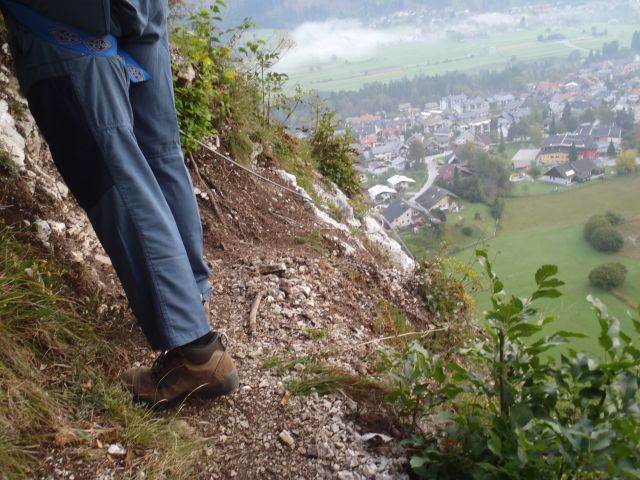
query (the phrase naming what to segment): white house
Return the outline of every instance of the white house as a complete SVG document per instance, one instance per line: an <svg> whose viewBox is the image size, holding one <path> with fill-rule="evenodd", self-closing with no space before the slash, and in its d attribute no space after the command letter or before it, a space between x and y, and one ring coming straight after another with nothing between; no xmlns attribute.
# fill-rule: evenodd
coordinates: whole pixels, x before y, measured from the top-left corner
<svg viewBox="0 0 640 480"><path fill-rule="evenodd" d="M416 181L408 177L399 175L395 175L387 180L387 183L394 189L398 191L402 191L406 190L412 186L415 185Z"/></svg>
<svg viewBox="0 0 640 480"><path fill-rule="evenodd" d="M402 200L395 200L382 214L385 225L392 228L403 228L413 226L422 218L420 212L414 209L406 202Z"/></svg>
<svg viewBox="0 0 640 480"><path fill-rule="evenodd" d="M385 201L389 199L398 193L395 189L389 187L384 185L377 185L372 187L367 191L371 199L375 202L381 202Z"/></svg>

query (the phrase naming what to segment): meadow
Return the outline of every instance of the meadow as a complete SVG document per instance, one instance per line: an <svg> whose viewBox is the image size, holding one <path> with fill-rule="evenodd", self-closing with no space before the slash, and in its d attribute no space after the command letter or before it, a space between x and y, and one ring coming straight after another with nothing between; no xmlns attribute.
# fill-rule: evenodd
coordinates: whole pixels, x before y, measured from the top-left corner
<svg viewBox="0 0 640 480"><path fill-rule="evenodd" d="M576 345L597 353L596 341L598 326L586 298L589 294L598 297L608 306L610 313L620 319L624 330L630 334L634 331L627 312L630 308L612 294L592 287L588 281L588 274L595 267L605 262L618 261L628 268L627 280L619 291L623 296L637 304L640 300L640 185L640 176L616 179L598 183L588 187L555 194L507 199L503 220L498 236L484 244L494 259L494 266L510 292L520 297L530 293L534 285L534 275L537 268L543 264L553 264L559 267L559 276L567 285L562 289L564 294L559 300L542 303L546 315L555 315L559 319L553 328L578 332L588 335L589 339L576 340ZM620 228L626 239L625 247L619 254L603 254L596 251L583 239L583 226L591 215L613 211L625 216L626 223ZM483 291L476 296L478 315L490 305L487 293ZM473 250L468 250L455 256L461 260L473 262Z"/></svg>
<svg viewBox="0 0 640 480"><path fill-rule="evenodd" d="M638 25L626 24L594 24L599 31L608 30L608 36L594 37L590 34L592 25L581 27L568 27L559 32L566 36L566 40L553 42L538 42L538 35L547 35L551 33L543 29L535 29L489 33L486 37L470 38L463 41L455 41L443 37L439 40L380 46L366 58L356 61L346 61L337 56L332 61L315 65L307 65L288 71L290 85L298 84L321 91L356 90L364 84L377 81L382 82L419 75L436 75L454 71L470 71L503 67L509 60L531 61L557 57L565 57L577 49L585 56L589 49L600 49L603 43L618 40L622 47L630 45L632 35Z"/></svg>

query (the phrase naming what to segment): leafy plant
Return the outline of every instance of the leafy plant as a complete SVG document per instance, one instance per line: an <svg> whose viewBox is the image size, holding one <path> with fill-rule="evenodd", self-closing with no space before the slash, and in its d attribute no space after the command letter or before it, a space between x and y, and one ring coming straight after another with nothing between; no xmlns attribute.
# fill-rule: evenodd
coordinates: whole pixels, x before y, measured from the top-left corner
<svg viewBox="0 0 640 480"><path fill-rule="evenodd" d="M605 215L605 216L612 226L616 226L621 225L625 221L623 216L615 212L608 211Z"/></svg>
<svg viewBox="0 0 640 480"><path fill-rule="evenodd" d="M246 46L240 48L240 51L252 57L252 71L250 76L257 84L261 99L261 116L264 125L270 125L272 118L272 114L274 110L286 109L288 102L288 98L284 91L284 86L289 77L286 74L274 71L273 68L280 59L283 53L290 48L290 42L283 36L278 43L268 46L264 40L250 41L246 43ZM289 117L292 113L293 112L289 112Z"/></svg>
<svg viewBox="0 0 640 480"><path fill-rule="evenodd" d="M609 228L613 226L611 221L607 215L595 215L590 217L585 226L584 231L584 238L589 242L594 231L600 228Z"/></svg>
<svg viewBox="0 0 640 480"><path fill-rule="evenodd" d="M232 116L231 106L233 82L238 75L232 57L234 43L252 24L248 20L236 27L225 29L221 26L222 22L221 12L225 5L224 1L216 0L207 8L203 8L191 14L177 14L173 22L172 41L177 50L173 64L173 70L177 111L180 127L183 133L182 142L185 154L197 149L197 143L192 139L200 139L219 132L227 119Z"/></svg>
<svg viewBox="0 0 640 480"><path fill-rule="evenodd" d="M444 319L454 319L458 320L466 317L473 307L473 301L467 292L467 287L474 289L479 286L479 277L473 270L454 259L439 257L430 258L426 257L420 262L417 272L420 292L429 313Z"/></svg>
<svg viewBox="0 0 640 480"><path fill-rule="evenodd" d="M351 146L355 141L349 131L341 135L337 134L337 123L335 119L335 112L324 111L319 117L311 140L312 152L317 161L319 172L325 177L336 184L347 196L352 197L360 193L361 187L359 176L354 168L354 160L357 153Z"/></svg>
<svg viewBox="0 0 640 480"><path fill-rule="evenodd" d="M502 282L493 270L486 251L478 251L477 255L490 281L492 307L486 314L488 337L474 342L463 352L467 364L445 363L413 344L387 362L391 392L387 397L393 409L405 418L411 412L408 431L415 434L405 442L414 452L410 465L420 478L459 479L534 479L640 478L640 405L638 391L640 352L629 337L620 331L620 321L609 317L603 304L590 297L600 329L598 341L603 350L602 358L596 358L575 350L567 343L578 335L567 332L546 333L554 318L541 316L536 306L538 300L559 298L563 282L556 277L558 270L556 266L543 266L535 275L536 289L525 299L508 295ZM565 346L566 351L553 356L548 353L557 346ZM640 321L633 320L636 330L640 334ZM421 424L434 426L428 430L418 428Z"/></svg>
<svg viewBox="0 0 640 480"><path fill-rule="evenodd" d="M404 424L407 435L412 435L420 428L419 419L427 412L431 412L434 408L442 403L446 398L431 386L440 385L445 381L444 365L439 356L433 356L415 340L409 344L400 352L395 351L387 352L380 350L381 366L385 371L389 372L387 383L391 389L390 393L384 398L391 408L393 416L399 419Z"/></svg>
<svg viewBox="0 0 640 480"><path fill-rule="evenodd" d="M0 172L10 178L14 178L18 176L19 172L19 168L13 159L11 154L3 147L5 146L0 145Z"/></svg>
<svg viewBox="0 0 640 480"><path fill-rule="evenodd" d="M590 218L584 228L584 238L597 250L603 252L617 252L624 246L624 237L614 227L624 222L622 217L612 212L608 212L604 215L595 215Z"/></svg>

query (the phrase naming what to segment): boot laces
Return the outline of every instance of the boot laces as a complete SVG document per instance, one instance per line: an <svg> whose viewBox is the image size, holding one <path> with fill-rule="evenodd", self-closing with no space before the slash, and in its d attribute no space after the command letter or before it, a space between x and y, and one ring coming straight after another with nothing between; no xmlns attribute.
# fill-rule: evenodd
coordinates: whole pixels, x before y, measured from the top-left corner
<svg viewBox="0 0 640 480"><path fill-rule="evenodd" d="M160 383L167 373L172 368L172 364L175 359L175 350L161 352L152 365L151 370L151 374L153 379L155 383Z"/></svg>

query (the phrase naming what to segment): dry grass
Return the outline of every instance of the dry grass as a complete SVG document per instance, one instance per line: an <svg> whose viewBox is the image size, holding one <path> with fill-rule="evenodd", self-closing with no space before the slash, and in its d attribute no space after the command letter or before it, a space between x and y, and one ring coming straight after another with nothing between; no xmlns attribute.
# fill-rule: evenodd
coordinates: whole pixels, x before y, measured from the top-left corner
<svg viewBox="0 0 640 480"><path fill-rule="evenodd" d="M120 467L128 469L127 477L156 476L183 478L190 476L203 450L200 441L192 436L177 418L159 418L148 410L134 406L116 380L103 372L109 371L105 362L117 365L117 358L125 358L125 354L106 342L94 327L98 316L91 305L83 304L74 299L73 292L64 282L56 265L46 260L34 258L29 249L16 240L8 228L0 226L0 478L24 478L46 473L47 467L41 463L45 449L66 448L65 442L60 443L60 432L81 432L71 435L74 451L91 450L93 441L100 440L104 432L111 432L105 442L119 442L132 452ZM87 425L100 425L94 429L86 430ZM99 456L103 464L105 452Z"/></svg>

